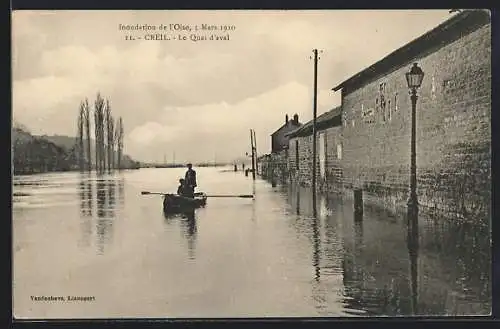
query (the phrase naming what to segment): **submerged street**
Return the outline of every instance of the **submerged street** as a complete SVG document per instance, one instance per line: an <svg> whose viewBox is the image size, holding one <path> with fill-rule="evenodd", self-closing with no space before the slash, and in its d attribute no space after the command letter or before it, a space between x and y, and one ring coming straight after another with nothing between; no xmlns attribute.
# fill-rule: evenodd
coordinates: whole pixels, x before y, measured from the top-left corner
<svg viewBox="0 0 500 329"><path fill-rule="evenodd" d="M198 190L210 194L255 194L255 200L240 198L209 198L206 207L196 210L194 218L162 215L162 196L141 195L141 191L175 192L179 177L183 176L185 169L141 169L96 177L95 173L56 173L14 177L13 219L13 314L18 318L98 318L121 317L240 317L317 316L482 315L489 314L491 307L490 277L491 267L489 228L425 218L419 218L418 240L409 236L405 219L393 217L366 207L362 221L354 221L352 203L334 196L319 196L317 200L317 217L313 218L312 192L303 188L276 186L260 179L254 181L243 173L221 168L198 168ZM62 296L65 300L35 301L31 296ZM68 300L67 296L87 297L87 300Z"/></svg>

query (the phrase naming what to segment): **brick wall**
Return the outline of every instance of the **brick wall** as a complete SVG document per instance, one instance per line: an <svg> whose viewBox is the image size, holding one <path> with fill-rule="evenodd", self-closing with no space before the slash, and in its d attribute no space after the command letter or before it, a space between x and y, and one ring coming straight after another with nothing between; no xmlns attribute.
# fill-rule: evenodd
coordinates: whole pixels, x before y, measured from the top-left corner
<svg viewBox="0 0 500 329"><path fill-rule="evenodd" d="M283 150L283 151L272 153L269 155L261 157L258 160L259 174L265 179L275 183L287 184L289 182L288 161L288 150Z"/></svg>
<svg viewBox="0 0 500 329"><path fill-rule="evenodd" d="M296 137L290 138L289 143L289 160L290 180L294 183L303 186L311 186L312 168L312 136L306 136L304 137Z"/></svg>
<svg viewBox="0 0 500 329"><path fill-rule="evenodd" d="M417 62L426 74L419 92L417 107L417 173L419 202L422 208L444 211L462 217L489 216L490 201L491 95L491 25L486 25L424 57L411 59L408 64L358 89L342 94L343 120L343 149L342 169L344 188L362 187L365 192L365 202L373 201L391 207L398 207L405 203L408 195L410 148L411 105L405 75L413 62ZM385 106L381 106L381 87Z"/></svg>
<svg viewBox="0 0 500 329"><path fill-rule="evenodd" d="M341 136L342 127L338 126L322 130L317 132L317 149L318 153L317 158L316 169L317 185L320 190L334 192L339 192L342 188L342 173L339 156L337 148L342 143ZM291 138L289 142L289 168L291 181L302 186L311 186L312 178L312 165L313 149L312 145L313 139L312 135L307 136ZM320 171L320 162L321 158L319 154L321 151L320 142L324 143L325 176L321 178ZM298 167L297 164L297 148L298 150ZM324 134L324 139L320 136Z"/></svg>

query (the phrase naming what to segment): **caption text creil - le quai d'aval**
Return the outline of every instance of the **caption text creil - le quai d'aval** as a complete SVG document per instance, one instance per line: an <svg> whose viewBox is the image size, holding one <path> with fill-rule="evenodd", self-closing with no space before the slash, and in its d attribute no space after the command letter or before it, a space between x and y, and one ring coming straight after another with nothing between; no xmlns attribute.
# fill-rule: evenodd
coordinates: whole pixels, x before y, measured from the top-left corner
<svg viewBox="0 0 500 329"><path fill-rule="evenodd" d="M139 37L138 39L151 40L170 40L172 39L187 40L188 36L183 36L179 35L178 38L163 34L160 32L201 32L205 31L220 32L228 32L235 31L236 27L233 25L225 25L203 24L196 25L176 24L160 24L158 25L142 24L129 25L119 24L118 28L120 31L139 32L156 32L158 33L144 34L143 37ZM194 34L190 34L188 39L195 41L206 40L210 39L211 40L228 40L230 35L222 36L206 36ZM129 37L130 40L138 38L133 37Z"/></svg>

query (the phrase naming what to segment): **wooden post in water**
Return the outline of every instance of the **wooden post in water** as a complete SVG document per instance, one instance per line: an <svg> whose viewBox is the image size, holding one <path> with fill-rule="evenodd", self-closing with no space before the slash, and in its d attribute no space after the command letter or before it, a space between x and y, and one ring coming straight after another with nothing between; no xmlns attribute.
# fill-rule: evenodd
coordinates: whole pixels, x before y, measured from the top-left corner
<svg viewBox="0 0 500 329"><path fill-rule="evenodd" d="M363 212L363 199L362 190L363 189L358 188L354 189L354 215L355 221L359 221L362 220Z"/></svg>

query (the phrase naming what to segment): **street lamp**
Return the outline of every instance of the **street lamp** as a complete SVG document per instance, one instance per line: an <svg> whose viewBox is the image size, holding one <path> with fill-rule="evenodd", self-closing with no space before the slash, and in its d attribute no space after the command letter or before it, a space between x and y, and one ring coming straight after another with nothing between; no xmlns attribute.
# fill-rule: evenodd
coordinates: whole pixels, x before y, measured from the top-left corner
<svg viewBox="0 0 500 329"><path fill-rule="evenodd" d="M418 97L417 94L417 90L422 84L424 73L417 63L414 63L410 71L406 73L406 78L408 86L410 90L410 96L412 104L411 119L411 152L410 175L410 196L407 205L409 214L414 214L415 216L418 212L418 203L416 189L417 182L416 177L416 105Z"/></svg>

